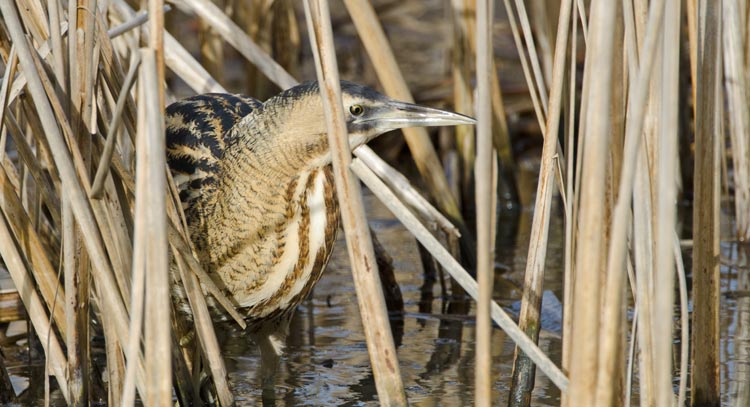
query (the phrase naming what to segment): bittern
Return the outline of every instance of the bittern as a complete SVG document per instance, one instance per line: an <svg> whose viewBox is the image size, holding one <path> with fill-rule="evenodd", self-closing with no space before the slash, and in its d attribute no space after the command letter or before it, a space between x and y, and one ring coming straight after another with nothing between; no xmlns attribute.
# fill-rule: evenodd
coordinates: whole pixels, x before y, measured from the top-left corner
<svg viewBox="0 0 750 407"><path fill-rule="evenodd" d="M319 279L330 257L338 228L338 213L323 106L317 82L308 82L284 91L262 103L250 97L228 94L203 94L177 102L167 107L167 159L179 192L191 238L199 260L211 278L248 320L249 333L261 350L261 373L264 387L270 385L288 333L288 325L295 308L306 296ZM364 86L343 81L341 85L350 145L353 149L388 131L406 127L472 124L475 120L459 114L397 101ZM190 312L183 292L175 287L177 302L184 311ZM214 305L212 311L215 317L221 318L219 307Z"/></svg>

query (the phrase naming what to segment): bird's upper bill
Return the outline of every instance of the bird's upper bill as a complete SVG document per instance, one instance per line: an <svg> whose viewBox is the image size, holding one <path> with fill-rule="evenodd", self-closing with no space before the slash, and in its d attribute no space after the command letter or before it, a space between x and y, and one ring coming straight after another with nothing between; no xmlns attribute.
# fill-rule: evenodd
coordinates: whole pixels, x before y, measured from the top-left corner
<svg viewBox="0 0 750 407"><path fill-rule="evenodd" d="M449 126L456 125L470 125L476 123L475 119L461 114L447 111L393 100L390 100L386 103L376 105L371 107L371 111L367 112L359 117L354 117L352 124L367 127L373 127L382 132L409 127Z"/></svg>

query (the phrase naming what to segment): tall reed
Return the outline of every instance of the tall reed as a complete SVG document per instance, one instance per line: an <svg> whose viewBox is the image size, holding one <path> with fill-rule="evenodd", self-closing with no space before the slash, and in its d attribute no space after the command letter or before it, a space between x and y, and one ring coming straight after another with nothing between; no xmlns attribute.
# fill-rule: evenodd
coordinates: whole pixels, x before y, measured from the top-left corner
<svg viewBox="0 0 750 407"><path fill-rule="evenodd" d="M719 405L720 399L719 348L720 275L719 271L720 199L733 201L734 233L743 254L750 236L750 115L746 105L750 94L749 5L747 1L643 0L567 0L546 9L547 0L503 2L530 103L523 114L537 124L544 138L518 324L492 298L494 234L497 185L492 162L499 156L501 172L509 177L515 169L513 118L506 117L508 92L499 76L506 62L494 54L492 2L456 0L441 5L452 10L451 67L443 100L480 120L479 129L459 128L452 156L461 155L461 196L454 194L429 134L423 129L405 130L406 142L428 196L442 214L368 148L361 148L352 164L345 145L334 155L344 216L349 245L376 384L382 404L401 405L407 401L376 273L358 273L375 262L358 197L356 174L387 205L468 295L477 300L476 402L485 406L507 396L494 394L490 320L517 344L509 406L532 405L536 367L562 391L562 405L627 405L636 397L643 406L683 403L689 388L692 405ZM177 95L170 78L179 78L195 93L232 91L223 62L228 44L252 67L245 80L258 95L297 84L304 12L332 130L342 128L331 22L326 1L280 1L237 6L234 1L180 0L173 4L201 21L201 63L192 56L188 42L164 29L164 1L150 0L137 13L126 0L1 1L0 53L4 69L0 95L0 253L46 356L47 367L67 404L83 406L99 398L116 405L170 404L174 394L182 405L201 402L200 374L207 372L220 405L233 405L234 399L205 296L210 294L242 329L246 322L194 256L179 200L164 160L164 106ZM565 226L565 265L562 370L538 346L540 307L556 192L560 193ZM401 71L409 64L396 59L399 44L377 16L378 3L345 0L346 10L382 87L390 96L411 102L418 94ZM690 294L679 248L676 207L681 188L694 190L692 289ZM464 255L474 257L470 218L477 209L476 263L479 281L439 242L462 234ZM170 302L171 275L183 285L195 320L188 325ZM680 154L695 133L695 165L691 173L679 173ZM105 341L104 363L92 358L91 339L101 334ZM678 302L681 339L679 365L672 359ZM680 101L685 93L693 99L692 112ZM93 374L107 371L106 388ZM692 301L692 329L688 329L688 301ZM680 72L689 72L690 83L679 82ZM691 176L695 184L680 183L681 175ZM693 113L694 122L678 120ZM677 394L672 385L679 373Z"/></svg>

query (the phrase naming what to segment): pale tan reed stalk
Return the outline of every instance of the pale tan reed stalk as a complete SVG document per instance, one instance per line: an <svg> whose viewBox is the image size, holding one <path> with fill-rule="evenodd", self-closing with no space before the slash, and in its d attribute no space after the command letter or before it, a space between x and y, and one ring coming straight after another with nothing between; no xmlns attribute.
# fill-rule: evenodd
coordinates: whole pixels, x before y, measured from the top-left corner
<svg viewBox="0 0 750 407"><path fill-rule="evenodd" d="M334 177L348 249L362 321L380 403L385 406L406 406L406 399L388 319L380 281L364 210L359 183L350 171L351 155L341 99L340 85L327 0L307 0L305 4L305 11L321 94L328 127L329 145L331 149Z"/></svg>
<svg viewBox="0 0 750 407"><path fill-rule="evenodd" d="M628 225L631 221L631 201L636 169L636 158L642 142L643 119L648 95L648 85L650 80L664 8L663 0L652 2L652 11L645 42L643 64L635 71L629 73L632 78L629 93L628 119L626 125L622 172L619 176L619 190L613 216L607 270L604 282L604 308L602 312L600 367L598 372L597 403L612 403L614 395L611 385L616 367L615 358L622 320L621 308L624 298L625 266L628 243L627 239ZM626 17L626 33L628 26ZM633 63L629 65L638 66Z"/></svg>
<svg viewBox="0 0 750 407"><path fill-rule="evenodd" d="M86 136L95 133L95 122L96 112L94 84L97 73L98 53L95 49L94 13L78 13L79 7L91 10L95 8L94 0L78 1L75 8L76 16L72 23L68 39L70 86L58 84L56 87L69 90L66 106L69 112L76 112L68 117L74 136L78 140L85 166L86 176L91 167L92 149L91 138ZM89 312L91 297L89 254L78 238L64 243L70 245L68 249L75 252L75 258L68 258L68 272L74 280L70 285L72 292L68 293L76 305L75 314L68 316L73 328L78 332L70 334L69 343L78 339L79 343L71 350L81 355L80 360L71 357L71 368L76 369L81 381L89 381L88 375L84 378L83 373L88 371L88 366L75 366L79 363L89 363L88 350L90 335L88 323L90 318ZM65 70L62 42L58 43L59 27L52 27L55 33L52 44L61 48L50 50L59 52L56 58L56 75L64 74ZM84 397L84 386L80 382L81 388L77 389L72 401L79 406L88 402ZM67 78L63 76L57 76L58 82L65 82ZM78 62L71 59L74 55L81 58ZM69 227L73 228L75 223L71 217ZM72 230L72 235L78 235L79 229ZM66 210L72 210L68 202ZM70 5L76 2L69 2L69 11Z"/></svg>
<svg viewBox="0 0 750 407"><path fill-rule="evenodd" d="M142 10L137 12L133 17L118 25L109 29L108 29L107 33L111 40L118 37L118 36L122 35L131 30L140 26L148 21L148 13L146 10Z"/></svg>
<svg viewBox="0 0 750 407"><path fill-rule="evenodd" d="M492 21L494 20L494 7L490 0L478 0L476 11L476 35L477 41L476 52L477 92L477 149L475 167L475 204L477 215L477 281L479 288L476 310L475 406L490 406L492 402L491 386L492 382L492 353L491 348L492 328L490 316L494 274L494 238L491 233L494 228L492 224L493 197L498 192L492 188L492 161L493 157L492 138L492 113L490 89L490 77L494 75L491 62L493 55L491 32Z"/></svg>
<svg viewBox="0 0 750 407"><path fill-rule="evenodd" d="M565 106L568 110L567 119L568 120L565 137L565 156L567 160L566 166L569 170L565 182L567 201L565 208L565 231L563 285L562 364L563 371L568 372L570 356L572 317L571 316L573 300L572 292L576 230L575 228L578 203L577 196L573 193L579 189L574 189L574 149L575 121L576 111L575 106L577 83L576 61L578 30L578 6L572 8L571 19L572 31L568 86L569 101ZM560 404L565 407L568 399L563 397ZM582 155L578 154L577 162ZM581 174L576 169L575 174Z"/></svg>
<svg viewBox="0 0 750 407"><path fill-rule="evenodd" d="M5 71L3 76L2 85L0 85L0 128L4 122L4 117L9 105L10 105L9 94L11 88L11 84L14 80L18 63L18 60L15 46L12 46L9 53L8 59L5 66ZM5 148L2 148L2 154L5 155ZM8 138L3 135L4 140ZM5 144L1 145L5 147Z"/></svg>
<svg viewBox="0 0 750 407"><path fill-rule="evenodd" d="M225 62L224 43L220 35L212 28L211 24L203 19L199 19L198 24L198 29L199 47L202 64L214 79L220 82L225 82ZM212 2L218 9L226 9L226 1L222 0L213 0Z"/></svg>
<svg viewBox="0 0 750 407"><path fill-rule="evenodd" d="M576 21L580 16L580 21L582 29L582 35L584 39L584 43L587 47L588 41L588 20L586 14L586 9L585 5L584 0L576 0L576 16L577 14Z"/></svg>
<svg viewBox="0 0 750 407"><path fill-rule="evenodd" d="M148 239L149 218L146 216L148 203L149 181L147 148L145 140L148 134L147 123L148 112L145 101L145 82L142 78L138 83L137 94L138 100L136 144L134 217L131 286L130 321L128 339L124 346L127 363L122 388L122 406L133 406L135 402L135 374L138 366L135 362L141 354L143 323L145 311L147 261L149 244ZM138 50L136 58L140 61L144 53ZM147 393L140 393L143 399L147 398ZM143 73L143 68L138 70ZM145 78L145 73L140 76Z"/></svg>
<svg viewBox="0 0 750 407"><path fill-rule="evenodd" d="M164 0L148 0L149 18L149 49L143 51L143 75L145 103L148 114L147 119L146 156L148 160L149 188L147 199L148 210L146 214L149 221L147 262L148 272L146 279L147 292L144 334L146 366L148 383L146 402L153 405L165 405L170 403L172 394L171 309L171 299L167 229L166 200L166 181L165 120L164 116L165 102L164 82L165 78L164 51Z"/></svg>
<svg viewBox="0 0 750 407"><path fill-rule="evenodd" d="M6 99L9 106L10 102L11 103L23 92L26 85L26 81L24 72L22 70L18 73L20 74L14 81L11 87L10 86L9 94ZM50 55L51 50L49 42L44 42L37 50L37 52L41 58L45 58ZM67 33L67 23L63 23L61 27L62 34Z"/></svg>
<svg viewBox="0 0 750 407"><path fill-rule="evenodd" d="M697 117L697 94L698 84L697 80L698 54L698 49L700 45L698 42L698 32L699 28L698 19L698 11L697 0L686 0L687 29L688 37L688 43L690 66L691 92L693 102L693 125Z"/></svg>
<svg viewBox="0 0 750 407"><path fill-rule="evenodd" d="M532 0L527 2L528 6L531 11L530 16L532 27L536 42L539 48L540 61L542 64L542 72L546 84L551 86L552 76L553 57L555 37L554 36L554 19L555 15L559 16L560 8L560 3L547 0Z"/></svg>
<svg viewBox="0 0 750 407"><path fill-rule="evenodd" d="M471 83L472 63L471 58L472 54L470 32L475 29L476 0L452 0L453 38L452 56L453 100L454 109L459 113L468 114L475 112L474 96ZM467 125L455 126L456 149L460 160L460 172L459 185L461 193L456 197L462 197L466 200L470 199L475 165L476 145L475 132L472 126Z"/></svg>
<svg viewBox="0 0 750 407"><path fill-rule="evenodd" d="M142 215L146 220L145 240L141 243L146 245L146 286L144 332L144 337L147 383L145 401L152 405L165 405L170 403L172 390L170 306L171 302L170 298L165 199L166 185L165 178L166 160L164 133L163 105L159 99L163 83L158 80L158 46L151 42L150 47L141 51L143 60L141 79L143 86L142 95L145 99L138 101L146 108L146 123L145 134L139 135L141 144L137 150L146 163L144 175L148 180ZM157 4L156 9L161 11L161 6ZM151 21L158 20L152 15Z"/></svg>
<svg viewBox="0 0 750 407"><path fill-rule="evenodd" d="M654 371L655 399L657 405L669 405L674 403L672 362L675 264L675 259L673 249L675 236L677 187L678 142L679 77L680 0L667 0L663 8L670 13L664 13L662 54L662 69L660 73L661 91L661 116L659 120L656 162L655 166L656 174L656 235L654 293L659 293L655 296L654 313Z"/></svg>
<svg viewBox="0 0 750 407"><path fill-rule="evenodd" d="M65 56L63 51L62 34L62 30L60 18L60 5L58 0L50 0L47 5L50 30L51 49L53 61L53 67L56 77L60 79L58 84L64 94L67 90Z"/></svg>
<svg viewBox="0 0 750 407"><path fill-rule="evenodd" d="M589 84L587 109L582 113L586 129L580 136L585 140L581 178L579 229L576 252L575 277L572 294L576 298L573 305L572 336L570 375L570 389L566 396L570 406L594 405L596 377L592 372L597 371L599 346L598 335L600 324L599 306L601 302L600 268L602 263L604 232L602 221L604 217L604 193L606 174L606 158L608 154L610 129L609 108L611 90L612 54L614 35L615 9L607 2L599 0L592 2L591 33L586 67Z"/></svg>
<svg viewBox="0 0 750 407"><path fill-rule="evenodd" d="M549 223L554 185L553 178L557 156L559 122L562 108L564 76L572 1L564 1L561 6L555 47L550 104L542 153L540 172L528 251L521 308L519 315L519 328L535 342L538 340L539 328L539 313L543 291L544 272L549 234ZM533 388L534 368L527 356L520 353L517 348L515 356L513 382L511 388L509 405L527 405ZM557 187L564 191L564 184Z"/></svg>

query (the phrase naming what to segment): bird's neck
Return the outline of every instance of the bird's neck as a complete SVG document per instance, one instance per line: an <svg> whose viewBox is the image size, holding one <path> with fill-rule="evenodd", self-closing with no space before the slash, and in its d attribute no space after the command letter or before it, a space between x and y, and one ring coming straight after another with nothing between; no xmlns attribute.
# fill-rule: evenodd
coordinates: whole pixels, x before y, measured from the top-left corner
<svg viewBox="0 0 750 407"><path fill-rule="evenodd" d="M300 173L320 168L330 164L330 155L326 135L309 125L304 120L300 123L295 123L289 115L282 108L264 107L243 118L232 130L231 142L227 146L228 164L233 165L242 161L252 166L252 174L261 174L277 179L287 179Z"/></svg>
<svg viewBox="0 0 750 407"><path fill-rule="evenodd" d="M257 116L251 115L242 119L232 130L226 146L225 158L221 163L220 176L217 187L217 202L223 203L214 208L214 215L221 219L254 219L249 225L236 225L246 234L258 233L253 229L266 227L270 223L278 223L286 214L288 195L292 192L290 188L313 173L329 165L326 160L316 159L327 152L327 145L318 145L289 142L289 140L303 139L293 134L284 133L289 131L281 115L265 114L261 110ZM308 139L326 139L322 138L308 137Z"/></svg>

